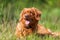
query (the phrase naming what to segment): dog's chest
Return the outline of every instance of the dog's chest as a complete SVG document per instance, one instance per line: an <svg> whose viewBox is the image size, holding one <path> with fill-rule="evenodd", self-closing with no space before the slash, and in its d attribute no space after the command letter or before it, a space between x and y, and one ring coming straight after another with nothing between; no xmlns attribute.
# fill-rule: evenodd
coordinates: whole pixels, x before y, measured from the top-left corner
<svg viewBox="0 0 60 40"><path fill-rule="evenodd" d="M32 32L32 29L24 29L22 33L24 36L31 34L32 34L33 30Z"/></svg>

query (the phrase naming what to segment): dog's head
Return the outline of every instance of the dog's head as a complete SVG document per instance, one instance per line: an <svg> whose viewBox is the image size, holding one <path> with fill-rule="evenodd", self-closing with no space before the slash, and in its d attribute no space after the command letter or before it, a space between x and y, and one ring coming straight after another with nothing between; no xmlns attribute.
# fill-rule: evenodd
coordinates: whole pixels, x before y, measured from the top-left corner
<svg viewBox="0 0 60 40"><path fill-rule="evenodd" d="M39 21L41 16L41 11L40 11L37 9L33 7L31 8L24 8L21 13L20 15L20 19L24 19L25 21L25 23L26 25L33 24Z"/></svg>

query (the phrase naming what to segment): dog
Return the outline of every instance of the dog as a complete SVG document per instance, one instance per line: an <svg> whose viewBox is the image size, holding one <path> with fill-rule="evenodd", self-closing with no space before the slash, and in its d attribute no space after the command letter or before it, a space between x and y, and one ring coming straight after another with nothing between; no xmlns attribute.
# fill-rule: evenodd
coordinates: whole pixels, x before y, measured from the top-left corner
<svg viewBox="0 0 60 40"><path fill-rule="evenodd" d="M41 35L51 35L55 36L56 34L51 31L51 30L44 27L43 25L39 24L38 23L41 18L41 14L43 13L36 8L32 7L33 8L24 8L20 14L19 22L18 23L16 29L15 35L19 38L24 37L33 33L35 33Z"/></svg>

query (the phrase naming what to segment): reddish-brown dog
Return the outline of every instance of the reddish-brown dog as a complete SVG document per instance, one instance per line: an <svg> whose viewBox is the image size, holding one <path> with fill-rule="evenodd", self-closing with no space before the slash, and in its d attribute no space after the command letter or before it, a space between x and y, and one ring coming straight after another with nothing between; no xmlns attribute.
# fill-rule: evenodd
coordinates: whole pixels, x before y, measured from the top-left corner
<svg viewBox="0 0 60 40"><path fill-rule="evenodd" d="M41 11L40 11L37 9L33 7L31 8L24 8L21 13L20 16L19 23L17 25L16 29L16 33L15 33L17 37L23 37L33 33L36 33L42 35L54 35L56 34L52 33L50 29L46 29L46 28L39 24L38 23L39 19L40 21L41 15Z"/></svg>

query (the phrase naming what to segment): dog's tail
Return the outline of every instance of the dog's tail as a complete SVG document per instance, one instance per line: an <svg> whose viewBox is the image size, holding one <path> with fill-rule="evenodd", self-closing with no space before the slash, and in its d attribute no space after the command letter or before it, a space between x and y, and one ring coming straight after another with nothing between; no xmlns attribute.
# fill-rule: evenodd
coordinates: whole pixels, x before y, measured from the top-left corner
<svg viewBox="0 0 60 40"><path fill-rule="evenodd" d="M60 37L60 32L53 32L49 29L47 29L48 31L47 32L54 37Z"/></svg>
<svg viewBox="0 0 60 40"><path fill-rule="evenodd" d="M53 32L51 33L53 37L59 37L60 36L60 32Z"/></svg>

